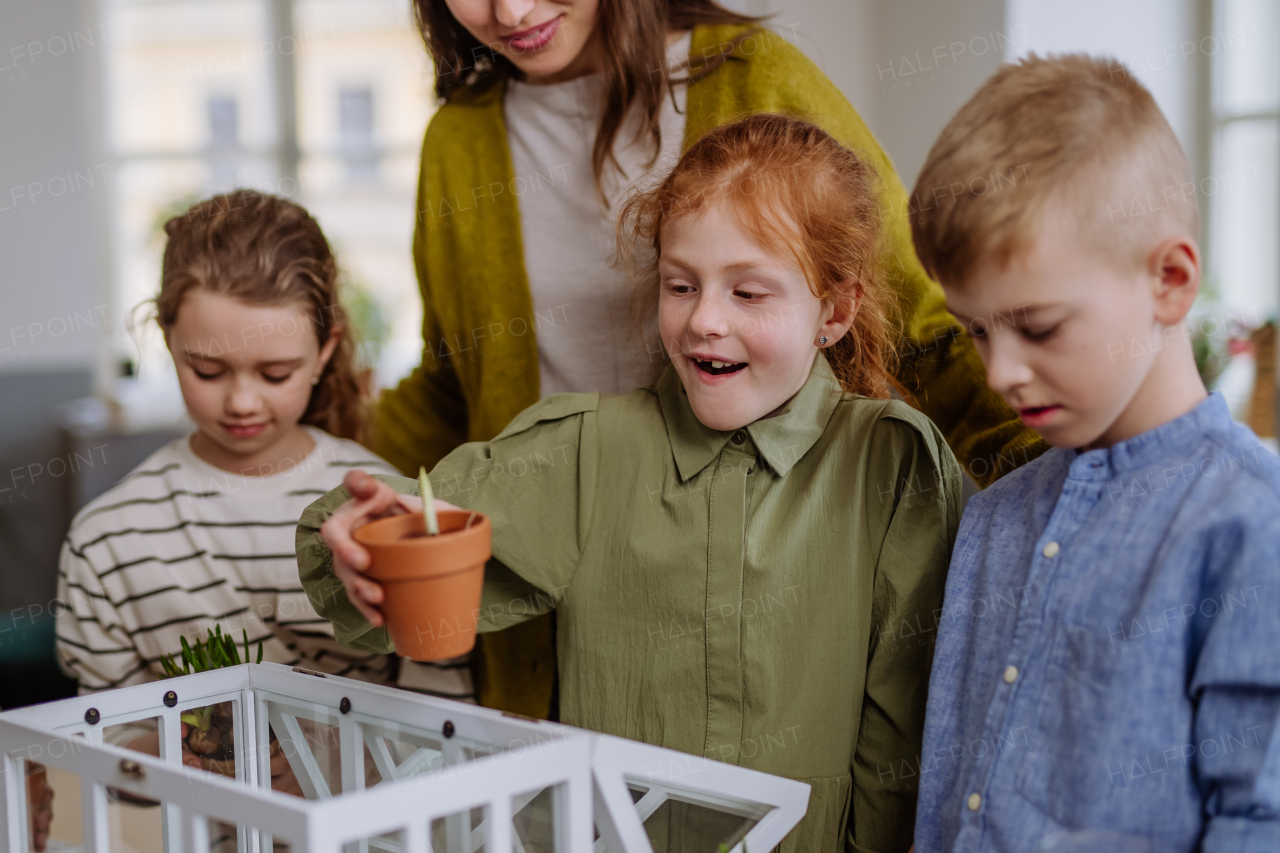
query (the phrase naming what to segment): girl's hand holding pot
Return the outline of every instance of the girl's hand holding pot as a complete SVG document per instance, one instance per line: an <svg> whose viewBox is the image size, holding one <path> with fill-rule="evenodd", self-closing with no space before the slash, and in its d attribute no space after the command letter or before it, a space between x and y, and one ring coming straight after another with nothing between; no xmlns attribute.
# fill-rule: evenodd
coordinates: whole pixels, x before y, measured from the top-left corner
<svg viewBox="0 0 1280 853"><path fill-rule="evenodd" d="M382 586L363 574L370 566L370 554L352 538L353 531L375 519L408 513L420 513L422 504L417 496L403 495L361 470L353 469L344 478L344 486L353 497L340 506L321 527L320 535L333 552L335 573L342 582L349 599L374 626L379 627L385 623L380 609L384 595ZM457 509L454 505L440 500L435 500L436 510Z"/></svg>

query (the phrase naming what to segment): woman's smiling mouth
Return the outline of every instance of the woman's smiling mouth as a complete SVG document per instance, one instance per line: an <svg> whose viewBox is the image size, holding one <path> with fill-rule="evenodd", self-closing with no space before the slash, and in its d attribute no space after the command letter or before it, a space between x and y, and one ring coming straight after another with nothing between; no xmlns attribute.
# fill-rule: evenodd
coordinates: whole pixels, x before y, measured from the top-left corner
<svg viewBox="0 0 1280 853"><path fill-rule="evenodd" d="M536 51L550 44L558 31L563 16L559 16L547 22L501 38L518 54Z"/></svg>

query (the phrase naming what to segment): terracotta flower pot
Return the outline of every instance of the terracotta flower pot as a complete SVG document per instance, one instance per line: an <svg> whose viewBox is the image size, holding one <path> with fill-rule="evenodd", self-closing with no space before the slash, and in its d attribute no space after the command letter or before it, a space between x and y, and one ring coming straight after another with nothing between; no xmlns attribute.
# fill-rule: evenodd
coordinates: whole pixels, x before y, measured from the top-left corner
<svg viewBox="0 0 1280 853"><path fill-rule="evenodd" d="M422 514L412 513L377 520L355 530L354 539L371 553L371 564L367 574L385 587L382 611L399 655L423 662L455 657L473 649L486 562L491 554L491 526L487 516L466 511L445 510L438 513L440 535L426 536Z"/></svg>

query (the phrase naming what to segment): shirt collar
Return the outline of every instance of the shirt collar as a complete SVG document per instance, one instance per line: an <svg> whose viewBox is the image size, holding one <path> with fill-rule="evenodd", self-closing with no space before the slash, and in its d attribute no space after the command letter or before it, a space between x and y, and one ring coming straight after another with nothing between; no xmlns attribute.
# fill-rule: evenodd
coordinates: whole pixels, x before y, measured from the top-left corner
<svg viewBox="0 0 1280 853"><path fill-rule="evenodd" d="M1229 429L1232 421L1229 409L1221 393L1215 391L1185 414L1152 429L1106 448L1095 449L1078 453L1071 462L1069 476L1074 479L1104 480L1131 470L1138 469L1192 444L1207 435Z"/></svg>
<svg viewBox="0 0 1280 853"><path fill-rule="evenodd" d="M744 428L765 462L781 476L785 476L822 435L843 392L824 355L819 353L804 385L776 416L751 423ZM655 386L681 482L687 482L717 458L736 430L722 431L711 429L700 422L693 412L675 367L668 367Z"/></svg>

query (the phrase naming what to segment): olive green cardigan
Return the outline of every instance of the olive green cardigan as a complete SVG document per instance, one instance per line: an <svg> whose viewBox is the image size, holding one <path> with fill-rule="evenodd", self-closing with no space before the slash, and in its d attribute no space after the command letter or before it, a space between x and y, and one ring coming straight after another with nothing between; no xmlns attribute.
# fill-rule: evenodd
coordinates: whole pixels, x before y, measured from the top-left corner
<svg viewBox="0 0 1280 853"><path fill-rule="evenodd" d="M518 413L539 399L539 365L531 296L525 271L517 193L503 113L503 87L501 79L486 87L463 88L435 113L427 131L422 156L413 251L424 304L423 363L395 388L384 393L377 409L375 451L405 472L431 467L462 442L493 439ZM809 118L876 167L881 177L881 210L886 213L882 271L900 299L905 325L899 381L914 395L914 403L937 424L957 457L983 486L1044 450L1038 439L986 384L983 368L969 338L945 309L943 292L924 272L911 246L906 194L885 154L845 97L798 49L776 34L761 32L746 37L720 69L689 86L683 149L713 128L754 112L778 112ZM691 58L695 63L729 46L743 27L699 26L692 33Z"/></svg>
<svg viewBox="0 0 1280 853"><path fill-rule="evenodd" d="M460 443L493 439L516 415L539 399L539 364L531 295L525 270L518 199L503 112L504 80L492 76L455 93L435 114L427 130L422 155L413 252L424 305L422 364L396 387L383 393L376 412L374 450L407 474L433 466ZM692 32L691 61L694 66L731 49L728 59L710 74L689 85L683 150L711 129L753 112L777 112L811 119L874 166L879 173L885 232L880 269L899 298L904 324L899 381L913 395L912 403L936 423L958 459L982 486L1040 454L1046 447L986 385L983 367L969 337L945 309L943 292L924 272L911 245L906 194L886 155L845 97L794 45L765 30L745 36L742 26L698 26ZM540 631L536 636L492 635L479 675L483 703L543 716L550 704L552 649L548 629L528 623L511 631ZM508 650L496 653L493 643L510 643Z"/></svg>

